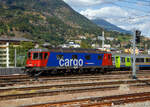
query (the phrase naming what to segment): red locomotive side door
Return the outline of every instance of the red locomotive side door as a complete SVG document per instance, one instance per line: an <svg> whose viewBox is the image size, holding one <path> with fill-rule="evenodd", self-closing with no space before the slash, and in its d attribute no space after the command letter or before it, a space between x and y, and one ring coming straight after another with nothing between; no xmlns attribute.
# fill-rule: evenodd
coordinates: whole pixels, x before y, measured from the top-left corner
<svg viewBox="0 0 150 107"><path fill-rule="evenodd" d="M111 54L104 54L103 59L102 65L104 66L108 66L112 65L112 61Z"/></svg>

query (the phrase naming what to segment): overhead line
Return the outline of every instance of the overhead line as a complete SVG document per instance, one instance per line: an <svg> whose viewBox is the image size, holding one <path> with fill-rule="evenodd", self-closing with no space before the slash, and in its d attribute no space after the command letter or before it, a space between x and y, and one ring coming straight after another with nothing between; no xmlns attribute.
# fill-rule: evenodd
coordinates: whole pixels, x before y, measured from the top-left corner
<svg viewBox="0 0 150 107"><path fill-rule="evenodd" d="M132 4L138 4L138 2L131 1L121 0L117 0L120 2L124 2ZM149 8L150 4L149 5L145 4L141 4L139 5L143 6L147 7L148 6Z"/></svg>
<svg viewBox="0 0 150 107"><path fill-rule="evenodd" d="M150 11L147 11L135 8L127 6L123 6L115 3L112 3L112 5L116 5L116 6L128 8L136 10L147 13L150 13Z"/></svg>

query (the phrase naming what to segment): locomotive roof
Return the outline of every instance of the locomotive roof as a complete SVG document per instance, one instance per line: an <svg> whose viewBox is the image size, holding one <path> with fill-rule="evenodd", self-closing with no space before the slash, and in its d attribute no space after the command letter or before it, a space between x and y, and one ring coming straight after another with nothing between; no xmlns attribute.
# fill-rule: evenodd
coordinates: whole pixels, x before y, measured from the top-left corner
<svg viewBox="0 0 150 107"><path fill-rule="evenodd" d="M28 51L31 52L33 51L38 52L50 52L48 51L53 52L63 52L61 53L65 52L72 53L78 52L76 53L110 53L108 52L101 51L97 49L89 49L75 48L52 48L50 49L32 49Z"/></svg>
<svg viewBox="0 0 150 107"><path fill-rule="evenodd" d="M48 52L50 50L46 49L30 49L29 52L34 52L32 51L37 52Z"/></svg>

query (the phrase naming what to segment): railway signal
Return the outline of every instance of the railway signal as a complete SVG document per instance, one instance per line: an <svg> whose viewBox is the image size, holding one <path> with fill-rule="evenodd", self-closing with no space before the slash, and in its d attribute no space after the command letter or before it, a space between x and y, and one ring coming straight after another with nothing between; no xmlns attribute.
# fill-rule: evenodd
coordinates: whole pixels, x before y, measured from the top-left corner
<svg viewBox="0 0 150 107"><path fill-rule="evenodd" d="M135 30L133 34L133 58L132 71L132 77L133 79L137 79L136 74L136 63L135 60L136 62L136 57L135 53L136 43L140 43L140 39L141 31L137 30Z"/></svg>
<svg viewBox="0 0 150 107"><path fill-rule="evenodd" d="M135 31L136 37L136 43L140 43L140 39L141 31L137 30Z"/></svg>

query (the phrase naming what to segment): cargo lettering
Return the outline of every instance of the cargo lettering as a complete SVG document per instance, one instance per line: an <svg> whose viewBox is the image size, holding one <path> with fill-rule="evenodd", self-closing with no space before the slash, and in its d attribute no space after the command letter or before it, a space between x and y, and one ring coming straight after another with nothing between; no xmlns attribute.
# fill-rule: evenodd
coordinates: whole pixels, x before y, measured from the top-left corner
<svg viewBox="0 0 150 107"><path fill-rule="evenodd" d="M59 60L59 64L62 68L62 66L67 66L65 67L70 66L74 66L78 67L79 66L83 66L83 59L78 59L80 60L76 59L61 59Z"/></svg>

